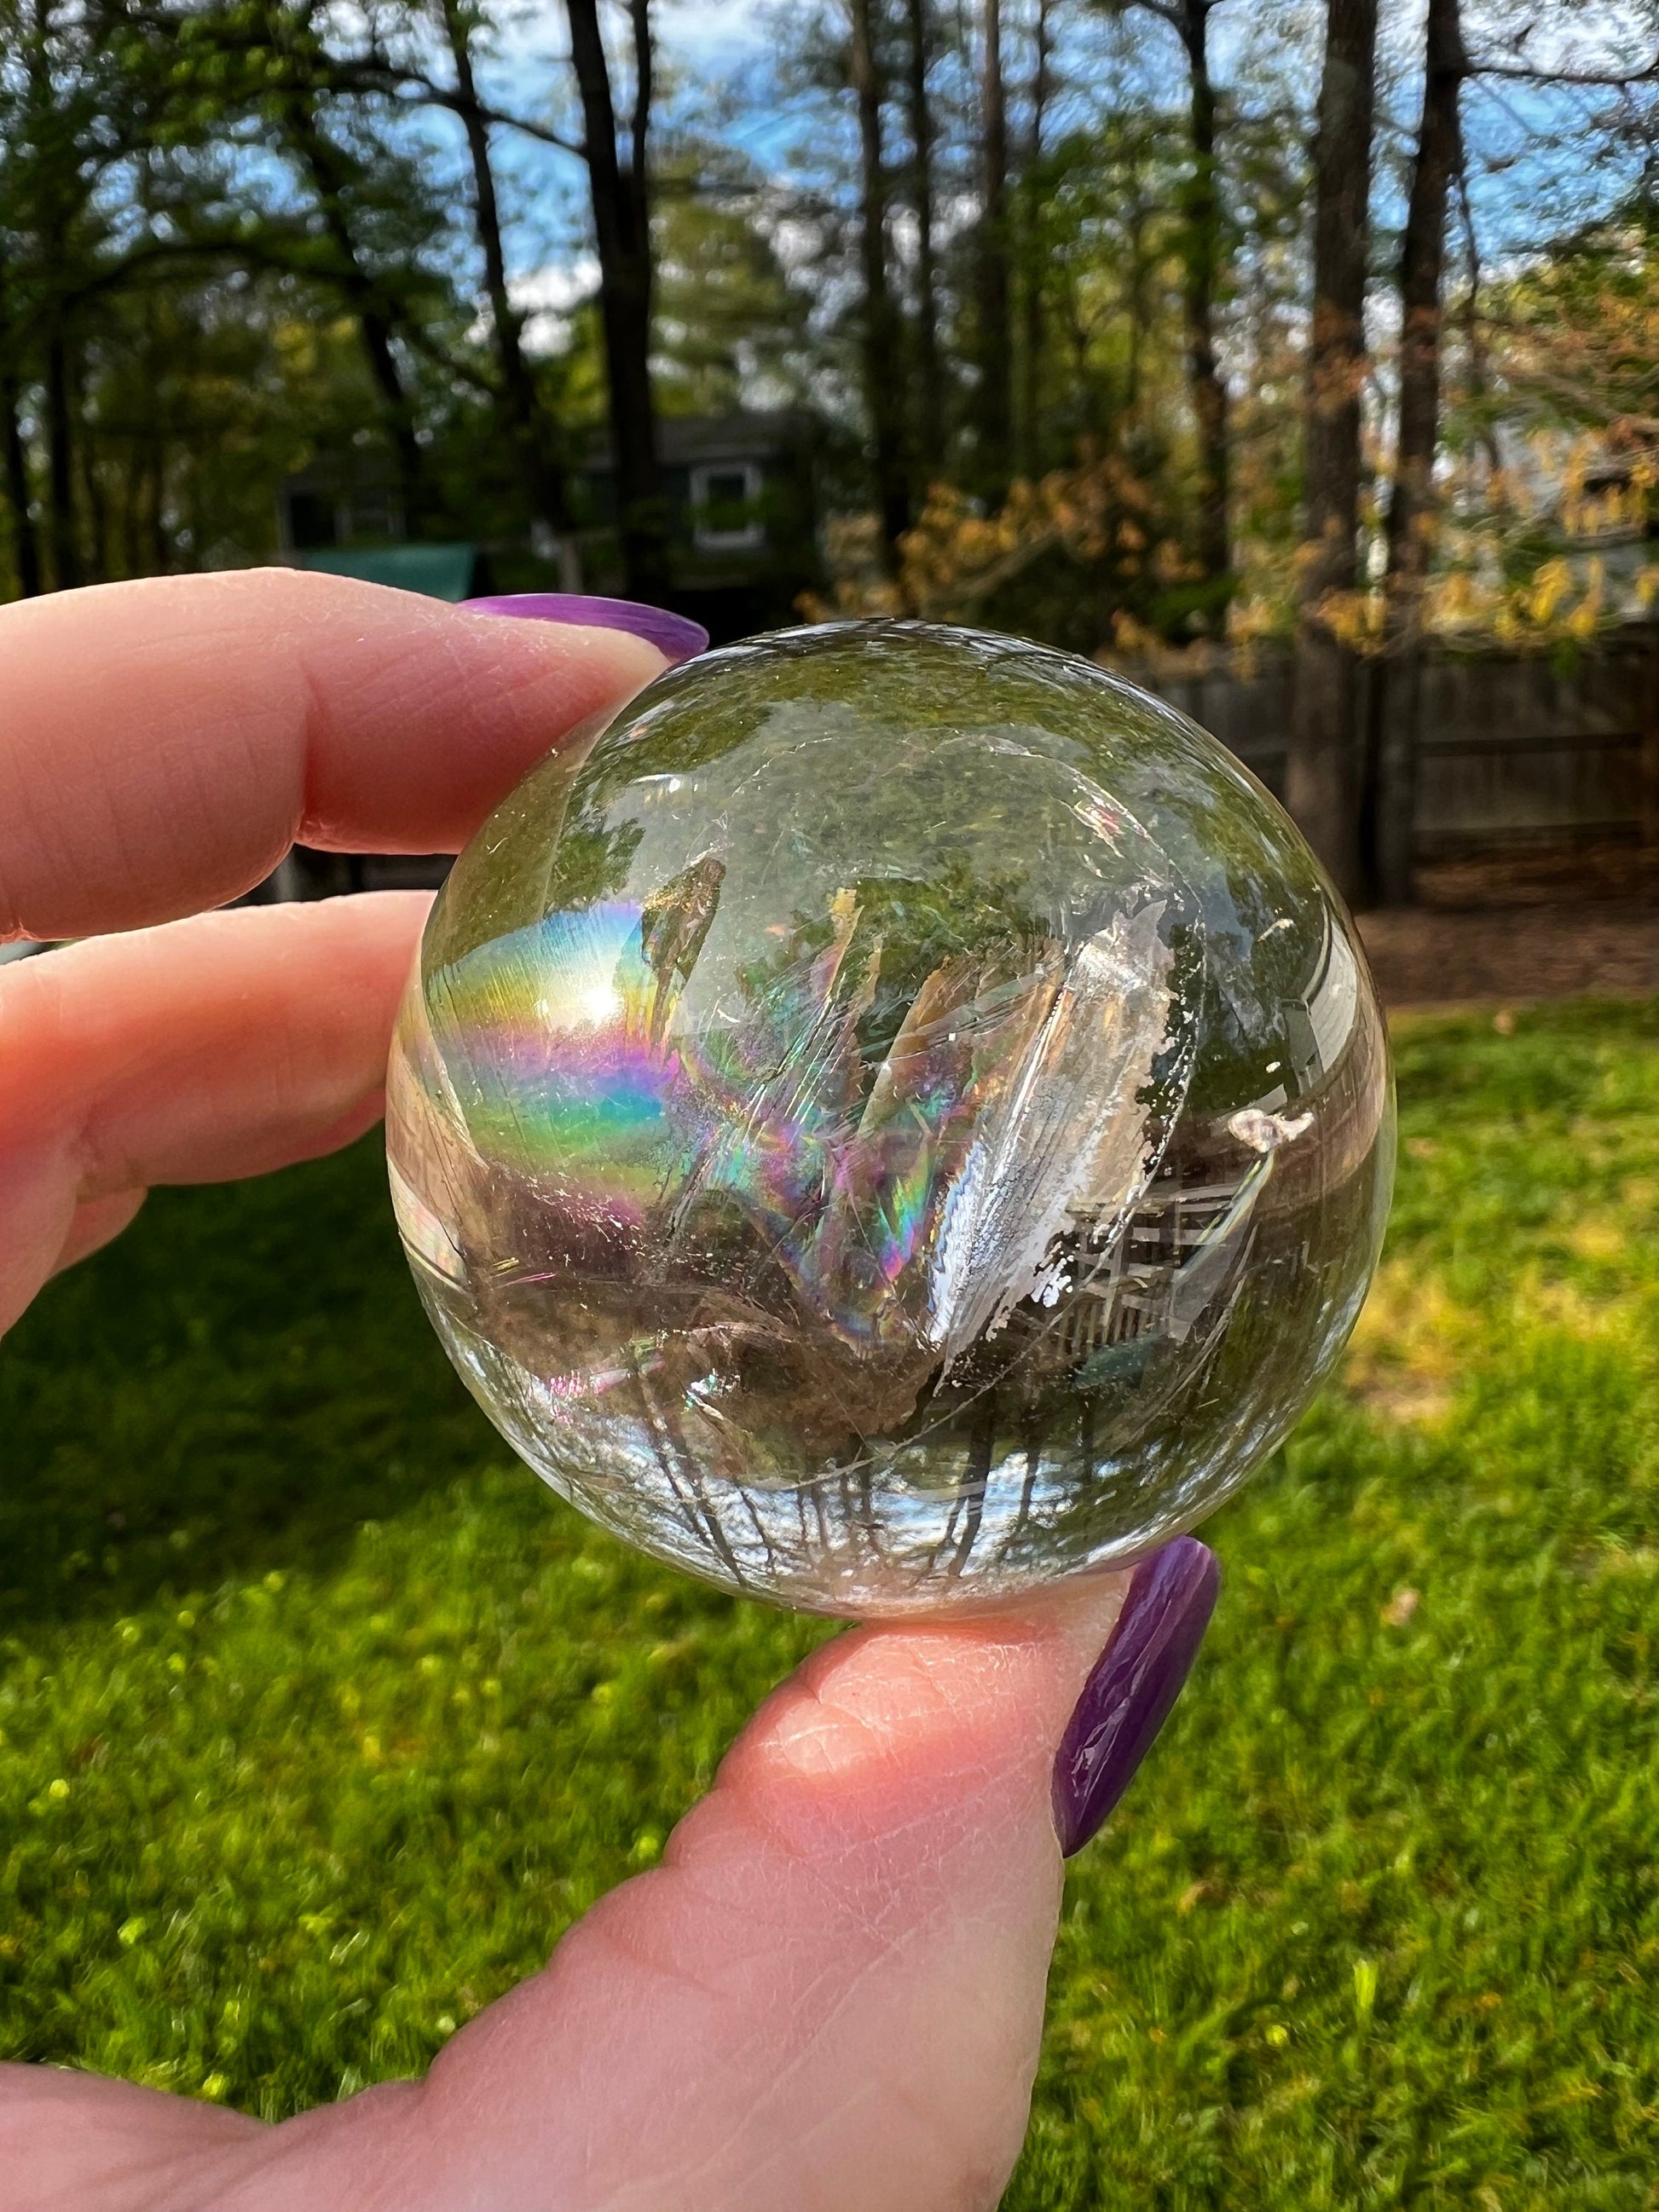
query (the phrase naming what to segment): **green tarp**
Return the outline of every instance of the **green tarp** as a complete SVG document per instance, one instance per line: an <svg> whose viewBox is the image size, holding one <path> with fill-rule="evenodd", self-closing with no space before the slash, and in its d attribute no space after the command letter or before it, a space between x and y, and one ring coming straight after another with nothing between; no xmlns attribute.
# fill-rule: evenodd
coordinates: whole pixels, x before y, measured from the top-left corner
<svg viewBox="0 0 1659 2212"><path fill-rule="evenodd" d="M477 550L475 544L433 543L387 547L376 550L307 551L298 557L306 569L352 577L452 602L460 601L471 595Z"/></svg>

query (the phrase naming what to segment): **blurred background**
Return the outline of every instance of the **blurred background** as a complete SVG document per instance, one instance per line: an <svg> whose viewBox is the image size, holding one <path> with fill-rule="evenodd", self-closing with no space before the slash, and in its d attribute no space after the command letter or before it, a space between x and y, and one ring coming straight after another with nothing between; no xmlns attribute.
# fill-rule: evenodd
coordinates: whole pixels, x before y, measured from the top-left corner
<svg viewBox="0 0 1659 2212"><path fill-rule="evenodd" d="M975 622L1115 659L1193 709L1281 792L1354 902L1390 907L1640 897L1659 824L1655 260L1659 18L1650 0L772 0L379 1L348 9L261 0L0 0L0 597L129 576L287 561L440 594L575 587L668 602L725 639L804 617L882 610Z"/></svg>
<svg viewBox="0 0 1659 2212"><path fill-rule="evenodd" d="M0 9L0 593L281 559L441 594L582 587L669 602L724 639L805 617L887 611L985 623L1123 661L1191 705L1286 795L1350 896L1405 906L1426 867L1545 844L1597 848L1596 887L1632 890L1644 872L1604 851L1659 839L1655 258L1659 18L1650 1L1390 0L1063 0L579 1L571 7L393 0L349 9L256 1L5 0Z"/></svg>
<svg viewBox="0 0 1659 2212"><path fill-rule="evenodd" d="M1405 1143L1389 1250L1342 1376L1258 1481L1208 1528L1228 1575L1216 1627L1182 1707L1107 1838L1072 1871L1032 2135L1009 2207L1651 2209L1659 2158L1659 1797L1654 1656L1659 1634L1659 5L1640 0L0 0L0 599L127 577L284 562L438 594L582 588L677 606L721 638L845 612L913 613L1019 632L1112 662L1193 712L1284 796L1354 905L1393 1017ZM128 1237L52 1287L0 1355L0 2054L99 2066L274 2115L420 2065L608 1884L650 1863L755 1698L824 1631L700 1589L619 1551L515 1468L448 1371L405 1279L374 1145L233 1192L157 1192ZM298 896L436 874L442 861L295 854L263 895Z"/></svg>

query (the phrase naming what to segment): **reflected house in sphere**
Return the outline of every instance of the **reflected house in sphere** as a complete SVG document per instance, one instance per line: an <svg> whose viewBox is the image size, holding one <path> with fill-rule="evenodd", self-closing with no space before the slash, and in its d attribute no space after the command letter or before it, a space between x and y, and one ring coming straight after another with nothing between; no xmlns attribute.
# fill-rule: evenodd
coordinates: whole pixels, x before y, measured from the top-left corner
<svg viewBox="0 0 1659 2212"><path fill-rule="evenodd" d="M1304 1006L1288 1010L1290 1055L1280 1081L1255 1105L1232 1114L1199 1146L1174 1142L1143 1199L1120 1226L1115 1217L1079 1210L1074 1224L1075 1262L1053 1339L1056 1364L1075 1364L1096 1384L1139 1375L1155 1342L1179 1345L1221 1316L1248 1264L1258 1224L1279 1210L1307 1203L1295 1140L1309 1127L1315 1109L1342 1114L1384 1075L1381 1062L1369 1051L1344 1056L1354 1030L1359 985L1356 963L1346 939L1331 932ZM1356 1164L1343 1158L1322 1164L1322 1175L1340 1183ZM1338 1087L1354 1098L1332 1101L1326 1094Z"/></svg>

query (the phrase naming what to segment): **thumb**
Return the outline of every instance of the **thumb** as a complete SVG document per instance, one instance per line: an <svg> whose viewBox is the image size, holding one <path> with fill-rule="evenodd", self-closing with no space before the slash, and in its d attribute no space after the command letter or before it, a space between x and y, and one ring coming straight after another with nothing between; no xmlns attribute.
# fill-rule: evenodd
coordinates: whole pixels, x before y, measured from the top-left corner
<svg viewBox="0 0 1659 2212"><path fill-rule="evenodd" d="M712 1792L678 1826L659 1868L611 1893L560 1945L549 1966L458 2034L421 2087L378 2092L282 2129L309 2172L267 2203L368 2202L423 2208L624 2212L963 2212L996 2203L1024 2136L1060 1890L1061 1837L1074 1849L1115 1802L1176 1696L1214 1602L1215 1559L1188 1537L1130 1576L1097 1577L971 1621L858 1630L828 1644L766 1703L726 1759Z"/></svg>

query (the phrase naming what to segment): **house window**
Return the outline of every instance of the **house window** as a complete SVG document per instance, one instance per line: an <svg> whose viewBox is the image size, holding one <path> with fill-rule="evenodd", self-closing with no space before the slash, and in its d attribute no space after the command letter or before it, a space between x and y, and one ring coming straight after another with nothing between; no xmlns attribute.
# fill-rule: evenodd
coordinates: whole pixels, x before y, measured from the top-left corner
<svg viewBox="0 0 1659 2212"><path fill-rule="evenodd" d="M383 489L358 490L352 500L350 512L350 534L357 540L395 539L401 537L400 518L390 491Z"/></svg>
<svg viewBox="0 0 1659 2212"><path fill-rule="evenodd" d="M756 510L762 492L761 466L752 462L709 464L691 470L690 483L694 543L698 550L714 554L757 551L765 545L765 528Z"/></svg>

